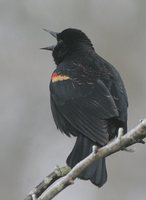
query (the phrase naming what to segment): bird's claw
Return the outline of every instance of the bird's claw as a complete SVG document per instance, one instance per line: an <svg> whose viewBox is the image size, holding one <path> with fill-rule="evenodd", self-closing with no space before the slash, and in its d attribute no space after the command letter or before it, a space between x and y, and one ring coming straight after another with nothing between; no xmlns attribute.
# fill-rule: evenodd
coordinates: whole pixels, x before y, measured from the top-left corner
<svg viewBox="0 0 146 200"><path fill-rule="evenodd" d="M32 200L37 200L36 194L34 192L32 195Z"/></svg>
<svg viewBox="0 0 146 200"><path fill-rule="evenodd" d="M95 155L97 153L98 149L96 145L93 145L92 147L92 151Z"/></svg>
<svg viewBox="0 0 146 200"><path fill-rule="evenodd" d="M131 153L135 152L135 150L131 148L124 148L120 150L125 151Z"/></svg>

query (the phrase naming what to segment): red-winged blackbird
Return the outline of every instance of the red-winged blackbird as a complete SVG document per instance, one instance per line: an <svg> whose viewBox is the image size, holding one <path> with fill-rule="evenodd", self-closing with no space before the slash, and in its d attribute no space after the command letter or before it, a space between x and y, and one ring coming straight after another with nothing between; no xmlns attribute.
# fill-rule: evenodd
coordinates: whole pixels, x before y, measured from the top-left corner
<svg viewBox="0 0 146 200"><path fill-rule="evenodd" d="M125 134L127 130L127 111L128 103L126 91L122 80L117 70L113 66L98 55L96 53L89 38L81 31L76 29L67 29L59 33L47 31L57 39L57 45L44 48L42 49L53 50L53 57L57 67L52 75L50 85L50 95L52 114L57 128L68 136L72 135L77 137L75 145L67 159L67 163L71 168L91 153L93 144L99 147L106 145L109 141L117 135L119 127L123 127ZM88 178L94 184L100 187L107 181L107 174L105 162L105 158L101 158L89 167L84 172L80 174L79 178L87 180Z"/></svg>

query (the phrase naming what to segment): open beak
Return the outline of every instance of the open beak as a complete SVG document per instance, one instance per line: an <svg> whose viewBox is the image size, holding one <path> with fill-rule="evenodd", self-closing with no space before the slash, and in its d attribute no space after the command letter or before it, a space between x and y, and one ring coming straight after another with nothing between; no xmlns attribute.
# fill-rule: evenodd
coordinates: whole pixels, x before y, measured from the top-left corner
<svg viewBox="0 0 146 200"><path fill-rule="evenodd" d="M56 45L52 45L52 46L45 47L43 48L39 48L42 50L48 50L53 51ZM42 29L52 35L53 37L57 38L57 35L58 33L45 29Z"/></svg>
<svg viewBox="0 0 146 200"><path fill-rule="evenodd" d="M53 31L51 31L47 29L42 29L52 35L53 37L57 38L57 33Z"/></svg>
<svg viewBox="0 0 146 200"><path fill-rule="evenodd" d="M53 51L56 45L53 45L51 46L40 48L42 50L48 50Z"/></svg>

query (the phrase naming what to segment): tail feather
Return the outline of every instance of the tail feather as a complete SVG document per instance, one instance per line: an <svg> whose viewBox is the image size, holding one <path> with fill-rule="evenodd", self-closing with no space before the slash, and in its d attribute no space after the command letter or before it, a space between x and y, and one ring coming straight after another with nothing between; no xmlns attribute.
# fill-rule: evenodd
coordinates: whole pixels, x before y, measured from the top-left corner
<svg viewBox="0 0 146 200"><path fill-rule="evenodd" d="M100 187L106 182L107 178L107 174L106 167L105 158L102 158L96 161L79 175L79 178L86 180L88 180L88 178L91 182L99 187ZM67 162L68 166L73 167L80 161L89 155L92 151L92 146L96 144L87 138L81 135L80 134L77 138L75 145L72 151L69 156L68 155Z"/></svg>

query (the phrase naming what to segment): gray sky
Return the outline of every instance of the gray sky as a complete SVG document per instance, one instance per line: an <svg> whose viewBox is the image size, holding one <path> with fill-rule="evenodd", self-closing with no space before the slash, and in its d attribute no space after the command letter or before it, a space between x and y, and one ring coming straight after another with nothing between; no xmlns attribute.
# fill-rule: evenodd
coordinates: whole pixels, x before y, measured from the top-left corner
<svg viewBox="0 0 146 200"><path fill-rule="evenodd" d="M84 31L92 41L97 52L99 54L115 66L119 71L125 83L129 99L129 129L138 124L139 120L146 116L146 106L145 104L146 92L145 88L146 84L146 27L145 23L146 15L146 1L126 0L79 0L81 1L73 0L28 0L24 1L20 0L0 0L0 89L1 93L0 104L0 133L1 137L0 146L0 189L1 199L14 200L19 199L23 199L32 188L36 185L49 173L53 170L56 165L64 165L67 156L71 150L75 140L74 138L68 138L57 131L51 115L49 100L49 91L48 87L50 76L55 67L51 54L48 52L41 52L38 48L55 43L54 39L40 29L44 28L48 28L55 31L62 31L63 29L71 27L78 28ZM77 180L75 184L56 197L56 200L73 199L128 200L145 200L146 194L146 162L145 145L135 145L135 153L120 152L107 158L108 178L108 182L100 190L88 181L83 181Z"/></svg>

